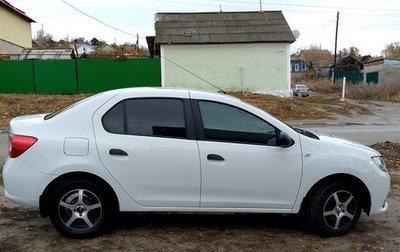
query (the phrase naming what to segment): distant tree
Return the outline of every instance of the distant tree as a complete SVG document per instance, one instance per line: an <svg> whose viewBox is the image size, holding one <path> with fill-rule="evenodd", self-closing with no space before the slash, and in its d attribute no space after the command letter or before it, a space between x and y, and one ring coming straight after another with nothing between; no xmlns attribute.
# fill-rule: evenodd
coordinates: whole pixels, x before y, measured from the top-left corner
<svg viewBox="0 0 400 252"><path fill-rule="evenodd" d="M397 42L393 42L389 44L387 44L382 52L385 58L398 59L400 59L400 43L398 40Z"/></svg>
<svg viewBox="0 0 400 252"><path fill-rule="evenodd" d="M34 40L38 48L46 48L50 47L55 43L53 40L53 35L48 33L45 33L43 29L39 29L36 33L36 35L34 38Z"/></svg>
<svg viewBox="0 0 400 252"><path fill-rule="evenodd" d="M353 46L352 46L348 48L343 48L343 49L339 51L339 55L342 57L348 56L348 55L352 56L352 57L357 59L358 58L361 56L359 52L359 49L357 47Z"/></svg>
<svg viewBox="0 0 400 252"><path fill-rule="evenodd" d="M295 53L296 56L297 54L297 56L301 54L299 53L303 50L321 50L321 46L319 45L314 44L310 44L310 45L303 47L298 48Z"/></svg>
<svg viewBox="0 0 400 252"><path fill-rule="evenodd" d="M359 52L359 49L357 47L353 46L349 48L349 55L355 58L359 58L361 56Z"/></svg>
<svg viewBox="0 0 400 252"><path fill-rule="evenodd" d="M100 41L100 43L96 48L90 55L90 57L101 58L105 58L116 57L120 58L133 57L139 57L148 56L149 54L147 47L141 46L137 48L136 44L129 43L125 43L121 45L113 44L108 46L105 41Z"/></svg>

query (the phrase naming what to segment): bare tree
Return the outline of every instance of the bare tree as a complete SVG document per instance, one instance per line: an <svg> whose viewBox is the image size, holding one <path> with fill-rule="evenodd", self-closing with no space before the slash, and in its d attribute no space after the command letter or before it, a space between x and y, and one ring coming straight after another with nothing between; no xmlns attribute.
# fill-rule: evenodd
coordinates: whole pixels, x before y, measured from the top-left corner
<svg viewBox="0 0 400 252"><path fill-rule="evenodd" d="M400 59L400 43L398 40L397 42L393 42L389 44L387 44L382 52L385 58L398 59Z"/></svg>

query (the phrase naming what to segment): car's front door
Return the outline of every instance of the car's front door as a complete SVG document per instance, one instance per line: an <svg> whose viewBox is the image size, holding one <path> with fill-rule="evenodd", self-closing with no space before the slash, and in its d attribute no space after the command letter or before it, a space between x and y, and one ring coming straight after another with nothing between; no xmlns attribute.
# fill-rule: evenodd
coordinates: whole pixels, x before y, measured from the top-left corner
<svg viewBox="0 0 400 252"><path fill-rule="evenodd" d="M256 116L239 108L224 104L208 101L199 101L197 109L201 117L200 121L202 122L201 138L198 142L201 162L202 174L201 207L232 208L261 208L275 210L288 210L292 208L296 198L302 174L302 157L299 143L295 143L289 147L277 147L277 136L280 130Z"/></svg>
<svg viewBox="0 0 400 252"><path fill-rule="evenodd" d="M99 110L94 117L96 140L101 160L105 167L139 205L152 207L198 207L200 199L200 164L197 144L189 128L191 117L187 115L189 103L183 99L145 98L125 99L106 111Z"/></svg>

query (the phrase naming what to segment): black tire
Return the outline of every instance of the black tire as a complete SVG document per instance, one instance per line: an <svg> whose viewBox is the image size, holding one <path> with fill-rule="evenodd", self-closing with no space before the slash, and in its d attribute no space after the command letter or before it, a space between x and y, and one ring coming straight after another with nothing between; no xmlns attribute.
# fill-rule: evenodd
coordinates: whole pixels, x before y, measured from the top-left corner
<svg viewBox="0 0 400 252"><path fill-rule="evenodd" d="M110 216L113 208L107 198L107 193L104 188L92 181L80 179L82 180L67 181L56 187L52 194L50 195L49 210L49 217L52 223L59 232L71 238L90 238L100 235L108 226L110 220Z"/></svg>
<svg viewBox="0 0 400 252"><path fill-rule="evenodd" d="M356 188L350 186L342 182L335 182L335 183L322 186L311 199L309 211L309 217L311 226L316 233L325 236L339 236L347 233L354 228L355 224L358 222L361 212L361 204L359 194Z"/></svg>

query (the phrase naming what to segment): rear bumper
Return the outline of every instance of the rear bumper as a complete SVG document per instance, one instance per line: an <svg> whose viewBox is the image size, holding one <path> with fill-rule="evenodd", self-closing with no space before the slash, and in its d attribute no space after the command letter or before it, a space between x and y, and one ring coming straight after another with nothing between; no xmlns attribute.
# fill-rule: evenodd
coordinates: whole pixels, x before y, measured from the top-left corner
<svg viewBox="0 0 400 252"><path fill-rule="evenodd" d="M4 182L5 196L13 202L22 205L30 207L39 207L39 198L45 188L55 177L43 173L34 168L25 162L20 158L8 158L3 168L3 178Z"/></svg>

